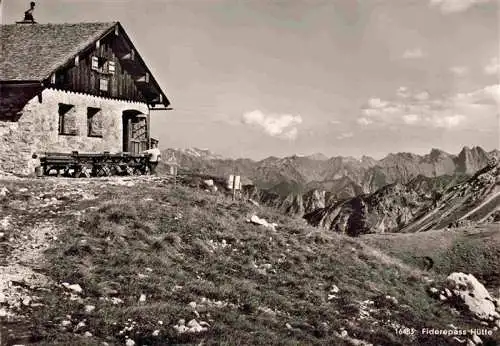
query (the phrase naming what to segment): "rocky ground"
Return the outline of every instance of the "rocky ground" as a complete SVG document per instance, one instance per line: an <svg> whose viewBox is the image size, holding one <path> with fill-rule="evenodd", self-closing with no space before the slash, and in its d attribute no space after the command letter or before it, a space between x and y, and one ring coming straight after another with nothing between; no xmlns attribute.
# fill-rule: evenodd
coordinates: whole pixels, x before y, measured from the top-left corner
<svg viewBox="0 0 500 346"><path fill-rule="evenodd" d="M250 201L235 201L207 184L189 184L183 179L174 187L170 178L150 177L92 179L21 179L4 177L0 182L0 345L77 345L254 344L379 345L423 345L494 344L498 338L498 287L484 287L472 276L458 273L427 271L417 264L386 252L383 246L310 227L302 219L286 217ZM424 328L469 331L477 327L489 331L489 335L437 335L421 333Z"/></svg>

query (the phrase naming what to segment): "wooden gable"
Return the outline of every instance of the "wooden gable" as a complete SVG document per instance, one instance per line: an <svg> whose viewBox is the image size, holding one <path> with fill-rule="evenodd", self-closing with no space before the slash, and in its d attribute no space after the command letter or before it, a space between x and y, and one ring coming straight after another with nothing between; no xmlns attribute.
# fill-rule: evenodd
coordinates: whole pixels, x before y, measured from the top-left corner
<svg viewBox="0 0 500 346"><path fill-rule="evenodd" d="M153 106L157 104L170 105L168 101L150 72L119 24L117 24L114 29L75 56L72 60L57 69L44 84L59 89L84 93L92 95L136 102L143 102Z"/></svg>

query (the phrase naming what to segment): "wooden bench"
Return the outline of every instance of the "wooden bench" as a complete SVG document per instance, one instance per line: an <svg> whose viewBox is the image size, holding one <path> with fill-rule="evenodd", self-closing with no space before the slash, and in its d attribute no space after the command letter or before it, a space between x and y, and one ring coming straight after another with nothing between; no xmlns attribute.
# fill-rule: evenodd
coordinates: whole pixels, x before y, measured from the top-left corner
<svg viewBox="0 0 500 346"><path fill-rule="evenodd" d="M149 173L149 155L145 154L134 154L125 152L119 153L111 153L107 152L97 153L79 153L75 151L70 153L46 152L40 154L40 161L44 175L50 175L54 170L57 176L82 177L96 177L116 175L141 175Z"/></svg>

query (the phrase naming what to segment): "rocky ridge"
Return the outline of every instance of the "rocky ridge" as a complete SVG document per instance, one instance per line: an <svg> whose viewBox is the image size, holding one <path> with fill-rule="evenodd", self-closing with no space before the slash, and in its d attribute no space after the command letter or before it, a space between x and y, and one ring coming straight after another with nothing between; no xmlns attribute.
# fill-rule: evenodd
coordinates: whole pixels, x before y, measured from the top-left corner
<svg viewBox="0 0 500 346"><path fill-rule="evenodd" d="M419 177L406 184L397 183L386 186L372 194L358 196L353 198L331 204L323 208L315 210L304 216L312 225L355 236L368 233L401 232L417 232L461 225L471 222L487 222L496 221L499 215L500 185L498 160L492 159L485 168L478 171L473 177L462 183L448 187L441 191L436 188L436 180L423 177Z"/></svg>

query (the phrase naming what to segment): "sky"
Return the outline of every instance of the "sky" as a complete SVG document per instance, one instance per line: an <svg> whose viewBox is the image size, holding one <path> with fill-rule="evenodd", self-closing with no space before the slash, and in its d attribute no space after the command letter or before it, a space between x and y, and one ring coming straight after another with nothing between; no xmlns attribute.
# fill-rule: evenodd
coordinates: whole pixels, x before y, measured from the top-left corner
<svg viewBox="0 0 500 346"><path fill-rule="evenodd" d="M269 156L307 155L320 152L330 156L342 155L382 157L391 152L427 153L434 147L456 154L463 146L481 146L489 151L499 147L500 125L500 0L153 0L38 0L34 15L38 23L120 21L172 103L173 110L152 112L152 135L160 139L160 148L206 148L223 156L260 159ZM30 1L1 0L1 20L6 24L21 19Z"/></svg>

